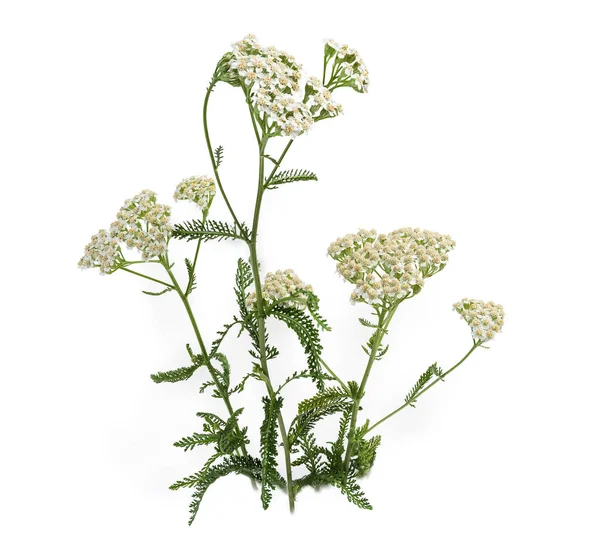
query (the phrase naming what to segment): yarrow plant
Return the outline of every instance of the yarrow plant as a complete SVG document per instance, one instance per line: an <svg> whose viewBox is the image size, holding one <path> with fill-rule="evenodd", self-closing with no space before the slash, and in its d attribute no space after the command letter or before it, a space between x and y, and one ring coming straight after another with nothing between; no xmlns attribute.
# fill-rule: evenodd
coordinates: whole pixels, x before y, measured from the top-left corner
<svg viewBox="0 0 600 543"><path fill-rule="evenodd" d="M174 292L183 303L195 337L196 346L186 345L190 363L180 368L158 372L150 377L157 383L175 383L206 373L199 392L209 391L224 404L222 413L199 412L200 426L174 444L187 452L203 445L214 449L199 471L172 484L171 489L191 488L190 524L194 521L207 489L220 478L232 473L246 476L259 491L264 509L268 507L277 488L285 491L292 512L299 492L307 487L335 486L357 507L372 508L358 481L372 469L382 437L373 430L407 407L460 366L478 347L483 347L503 329L504 309L496 303L464 298L453 307L470 328L472 341L464 357L445 371L435 362L421 374L398 408L372 423L368 417L359 423L361 404L373 366L389 351L383 342L394 316L403 302L418 295L429 279L444 269L455 243L451 236L417 228L403 227L386 234L362 229L334 240L327 249L341 277L353 286L349 302L369 307L373 319L358 318L361 325L371 331L363 347L367 360L359 380L344 380L326 363L319 335L331 329L319 311L319 296L291 269L269 272L261 279L257 242L263 197L269 191L294 182L318 180L311 170L280 168L295 138L306 133L319 121L339 116L343 108L333 100L333 92L345 87L366 94L370 81L365 63L355 50L330 40L325 43L322 78L304 77L301 66L292 56L273 47L262 47L253 35L245 37L219 60L207 90L203 111L204 133L212 167L212 176L188 177L176 185L174 201L190 201L200 217L172 226L170 207L157 201L156 194L148 189L125 201L111 225L93 236L78 264L82 269L95 268L107 275L121 270L160 286L160 290L142 291L154 297ZM239 87L248 106L259 158L254 215L250 224L241 221L229 201L220 172L224 156L223 146L212 148L207 117L210 96L219 82ZM238 240L248 251L237 262L234 291L239 313L221 328L209 345L204 341L189 299L195 287L201 243L215 240ZM291 372L283 382L275 383L270 373L270 362L282 355L266 333L269 318L284 322L296 335L306 354L306 367ZM243 408L236 406L241 398L252 403L244 384L251 378L263 384L265 394L260 399L264 415L255 443L247 427L240 425ZM233 329L250 338L250 361L235 360L236 367L245 368L242 381L233 383L230 363L225 353L225 340ZM286 387L298 379L311 379L315 394L299 403L292 421L283 420L282 409ZM176 277L168 248L174 240L192 241L195 246L192 257L185 259L185 280ZM340 426L336 436L324 443L318 442L314 430L318 423L333 416ZM218 192L226 205L231 221L208 219L211 205ZM277 160L266 153L270 143L279 137L288 140Z"/></svg>

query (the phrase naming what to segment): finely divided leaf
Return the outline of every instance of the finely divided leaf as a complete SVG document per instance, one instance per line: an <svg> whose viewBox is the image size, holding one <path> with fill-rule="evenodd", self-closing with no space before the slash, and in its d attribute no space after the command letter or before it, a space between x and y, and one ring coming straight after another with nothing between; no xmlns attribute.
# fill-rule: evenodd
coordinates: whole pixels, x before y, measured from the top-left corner
<svg viewBox="0 0 600 543"><path fill-rule="evenodd" d="M279 172L273 176L269 183L265 185L265 188L270 189L274 189L281 185L301 181L317 181L318 179L315 173L304 169L295 169L293 170L287 170Z"/></svg>

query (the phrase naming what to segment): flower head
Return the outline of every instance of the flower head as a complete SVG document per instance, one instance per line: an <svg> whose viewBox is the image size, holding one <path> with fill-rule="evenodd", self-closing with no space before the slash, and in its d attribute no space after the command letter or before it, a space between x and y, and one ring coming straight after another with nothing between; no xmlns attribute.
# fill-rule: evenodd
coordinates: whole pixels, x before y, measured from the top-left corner
<svg viewBox="0 0 600 543"><path fill-rule="evenodd" d="M216 193L215 182L212 178L206 176L192 177L184 178L177 186L174 195L175 201L187 200L196 203L200 209L204 212L208 210Z"/></svg>
<svg viewBox="0 0 600 543"><path fill-rule="evenodd" d="M270 305L282 299L282 305L289 307L305 307L307 303L306 296L302 291L312 292L312 286L305 283L300 279L294 271L290 269L267 273L261 289L264 300ZM251 292L246 299L247 308L254 309L256 304L256 292Z"/></svg>
<svg viewBox="0 0 600 543"><path fill-rule="evenodd" d="M491 302L486 302L479 300L465 298L453 305L454 310L458 312L471 329L472 336L475 341L485 342L494 338L497 333L501 331L504 323L504 310L502 305Z"/></svg>
<svg viewBox="0 0 600 543"><path fill-rule="evenodd" d="M309 77L304 87L304 94L301 93L302 66L290 55L273 47L263 47L257 41L255 36L249 35L233 45L232 52L225 55L218 64L217 71L218 78L235 86L242 86L247 94L257 117L265 118L270 136L282 135L293 138L306 132L315 122L339 115L342 111L341 105L334 102L331 97L331 91L317 77ZM364 81L357 83L358 79L349 75L354 87L364 86ZM357 54L352 62L356 63Z"/></svg>
<svg viewBox="0 0 600 543"><path fill-rule="evenodd" d="M117 219L110 226L109 230L100 230L92 239L85 249L84 256L79 260L79 265L82 269L98 267L102 274L111 273L127 262L122 253L121 244L130 249L137 249L141 254L143 260L149 260L154 257L163 255L167 249L167 245L172 227L169 221L170 217L170 207L156 202L156 193L149 190L145 190L125 202L117 214Z"/></svg>
<svg viewBox="0 0 600 543"><path fill-rule="evenodd" d="M448 236L427 230L408 228L402 228L387 234L379 234L374 230L359 230L357 234L349 234L336 240L329 246L328 254L337 261L337 269L344 279L356 286L351 295L351 302L363 302L373 305L391 304L398 303L417 294L424 285L424 280L442 270L447 263L449 251L454 248L455 242Z"/></svg>
<svg viewBox="0 0 600 543"><path fill-rule="evenodd" d="M86 269L96 267L100 268L100 274L105 274L112 273L118 266L122 258L118 240L113 237L105 230L100 230L97 234L93 235L90 242L86 245L83 256L80 260L78 264L81 269Z"/></svg>

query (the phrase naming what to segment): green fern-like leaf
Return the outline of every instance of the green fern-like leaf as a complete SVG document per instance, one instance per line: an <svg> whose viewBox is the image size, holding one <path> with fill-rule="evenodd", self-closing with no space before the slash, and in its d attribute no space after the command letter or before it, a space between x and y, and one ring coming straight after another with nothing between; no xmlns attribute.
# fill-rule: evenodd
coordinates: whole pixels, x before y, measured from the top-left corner
<svg viewBox="0 0 600 543"><path fill-rule="evenodd" d="M318 390L324 390L324 377L321 369L320 358L322 347L318 330L313 323L311 318L301 310L294 307L276 306L271 309L271 315L285 323L289 328L295 332L299 340L307 355L307 364L313 381L316 385Z"/></svg>
<svg viewBox="0 0 600 543"><path fill-rule="evenodd" d="M214 150L215 164L217 168L222 164L223 158L224 149L223 146L219 146Z"/></svg>
<svg viewBox="0 0 600 543"><path fill-rule="evenodd" d="M295 380L306 378L311 378L311 373L307 370L302 370L298 372L296 371L283 382L278 388L275 395L278 395L285 386L291 382Z"/></svg>
<svg viewBox="0 0 600 543"><path fill-rule="evenodd" d="M190 505L190 517L189 524L191 525L195 519L200 505L205 494L209 487L220 478L233 473L246 475L248 477L260 480L261 470L261 465L259 460L250 456L232 456L225 459L219 464L205 466L202 470L171 485L169 489L176 490L182 488L195 488L194 492L192 496L192 501Z"/></svg>
<svg viewBox="0 0 600 543"><path fill-rule="evenodd" d="M186 298L196 287L196 278L193 267L192 262L186 258L185 263L188 274L188 281L184 296L185 294Z"/></svg>
<svg viewBox="0 0 600 543"><path fill-rule="evenodd" d="M276 481L279 476L276 468L277 464L277 417L282 405L282 399L278 398L274 401L267 397L263 397L264 420L260 430L261 474L261 499L264 509L268 509L272 496L272 490L276 485Z"/></svg>
<svg viewBox="0 0 600 543"><path fill-rule="evenodd" d="M358 506L359 508L364 509L371 510L372 507L362 490L354 478L348 478L345 483L342 483L338 485L342 493L347 497L348 501Z"/></svg>
<svg viewBox="0 0 600 543"><path fill-rule="evenodd" d="M370 322L368 320L361 317L361 318L358 319L360 323L361 324L366 327L374 328L378 328L378 325Z"/></svg>
<svg viewBox="0 0 600 543"><path fill-rule="evenodd" d="M150 296L160 296L164 294L173 290L171 287L168 287L163 290L159 292L142 291L142 293L143 293Z"/></svg>
<svg viewBox="0 0 600 543"><path fill-rule="evenodd" d="M351 405L347 399L340 398L338 401L331 403L325 407L310 410L297 415L290 426L289 433L289 437L290 445L296 444L297 440L306 435L314 428L317 422L328 416L347 411Z"/></svg>
<svg viewBox="0 0 600 543"><path fill-rule="evenodd" d="M356 445L355 452L356 458L353 459L354 464L354 468L358 477L362 477L368 474L374 464L377 450L381 442L381 436L378 435L371 438L372 439L366 440L361 438Z"/></svg>
<svg viewBox="0 0 600 543"><path fill-rule="evenodd" d="M183 367L173 370L163 372L159 372L151 375L151 379L156 383L168 382L172 383L186 380L190 378L201 365L195 365L193 366Z"/></svg>
<svg viewBox="0 0 600 543"><path fill-rule="evenodd" d="M436 364L438 363L433 363L419 378L416 383L411 389L405 398L405 402L413 407L416 400L416 396L420 393L429 381L435 376L441 377L443 373L442 369Z"/></svg>
<svg viewBox="0 0 600 543"><path fill-rule="evenodd" d="M177 441L173 445L176 447L183 448L184 451L193 450L196 446L203 445L207 445L218 441L218 434L205 434L193 433L191 436L183 438Z"/></svg>
<svg viewBox="0 0 600 543"><path fill-rule="evenodd" d="M302 401L298 406L298 413L304 413L313 410L323 409L329 406L337 403L341 400L347 403L349 399L348 393L340 387L330 387L321 391L311 398Z"/></svg>
<svg viewBox="0 0 600 543"><path fill-rule="evenodd" d="M222 369L220 370L213 366L213 372L215 376L219 383L220 387L224 390L228 390L230 385L230 365L227 358L224 354L216 352L212 355L212 359L217 360L221 365ZM220 393L217 388L213 393L213 397L220 398Z"/></svg>
<svg viewBox="0 0 600 543"><path fill-rule="evenodd" d="M209 220L204 221L198 220L192 220L173 226L172 236L178 239L197 240L215 240L220 241L224 239L236 239L248 241L250 237L248 228L242 223L240 227L219 221Z"/></svg>
<svg viewBox="0 0 600 543"><path fill-rule="evenodd" d="M318 179L315 173L302 169L295 169L293 170L289 170L281 171L274 175L267 185L265 185L265 188L270 189L274 189L281 185L302 181L317 181Z"/></svg>

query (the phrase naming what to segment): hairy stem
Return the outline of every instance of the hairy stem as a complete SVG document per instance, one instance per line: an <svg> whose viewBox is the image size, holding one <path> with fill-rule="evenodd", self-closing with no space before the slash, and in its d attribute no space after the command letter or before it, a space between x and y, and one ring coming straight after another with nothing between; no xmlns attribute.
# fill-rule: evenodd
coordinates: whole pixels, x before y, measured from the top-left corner
<svg viewBox="0 0 600 543"><path fill-rule="evenodd" d="M234 411L229 398L229 391L224 388L219 381L214 367L211 362L209 355L201 335L199 328L188 299L178 283L171 269L167 259L162 262L173 284L173 287L178 294L186 310L202 354L206 362L206 365L218 391L226 406L230 417L233 417ZM240 448L244 456L248 456L247 449L243 443ZM241 433L237 420L235 424L237 431ZM254 488L256 487L254 479L251 480Z"/></svg>
<svg viewBox="0 0 600 543"><path fill-rule="evenodd" d="M262 199L264 192L264 151L268 140L264 137L259 146L259 165L258 184L251 238L249 243L250 259L256 294L256 307L259 341L259 352L261 367L265 377L265 382L271 400L275 401L275 395L270 378L266 357L265 322L265 308L261 284L256 245ZM291 457L289 441L282 414L278 413L278 424L283 444L286 472L286 481L290 513L295 511L295 502L291 464ZM271 173L271 178L274 174L290 146L290 142Z"/></svg>
<svg viewBox="0 0 600 543"><path fill-rule="evenodd" d="M471 348L461 360L440 376L411 399L411 401L405 403L369 427L365 434L369 433L381 424L401 411L406 407L414 403L419 397L436 384L444 379L448 375L457 368L474 352L476 348L480 346L482 342L475 342Z"/></svg>
<svg viewBox="0 0 600 543"><path fill-rule="evenodd" d="M383 338L386 333L390 322L398 306L387 309L383 308L379 313L377 329L371 344L371 350L366 368L361 381L357 395L354 401L348 438L348 443L344 463L344 478L348 477L351 458L354 451L354 442L358 413L360 406L360 402L364 394L368 379L372 368L377 357L377 354Z"/></svg>
<svg viewBox="0 0 600 543"><path fill-rule="evenodd" d="M208 121L207 116L209 99L213 89L217 81L213 78L210 83L206 93L203 109L203 123L205 139L207 145L210 158L217 185L225 203L237 227L242 231L241 225L232 207L224 190L218 171L218 167L214 156L208 128Z"/></svg>

